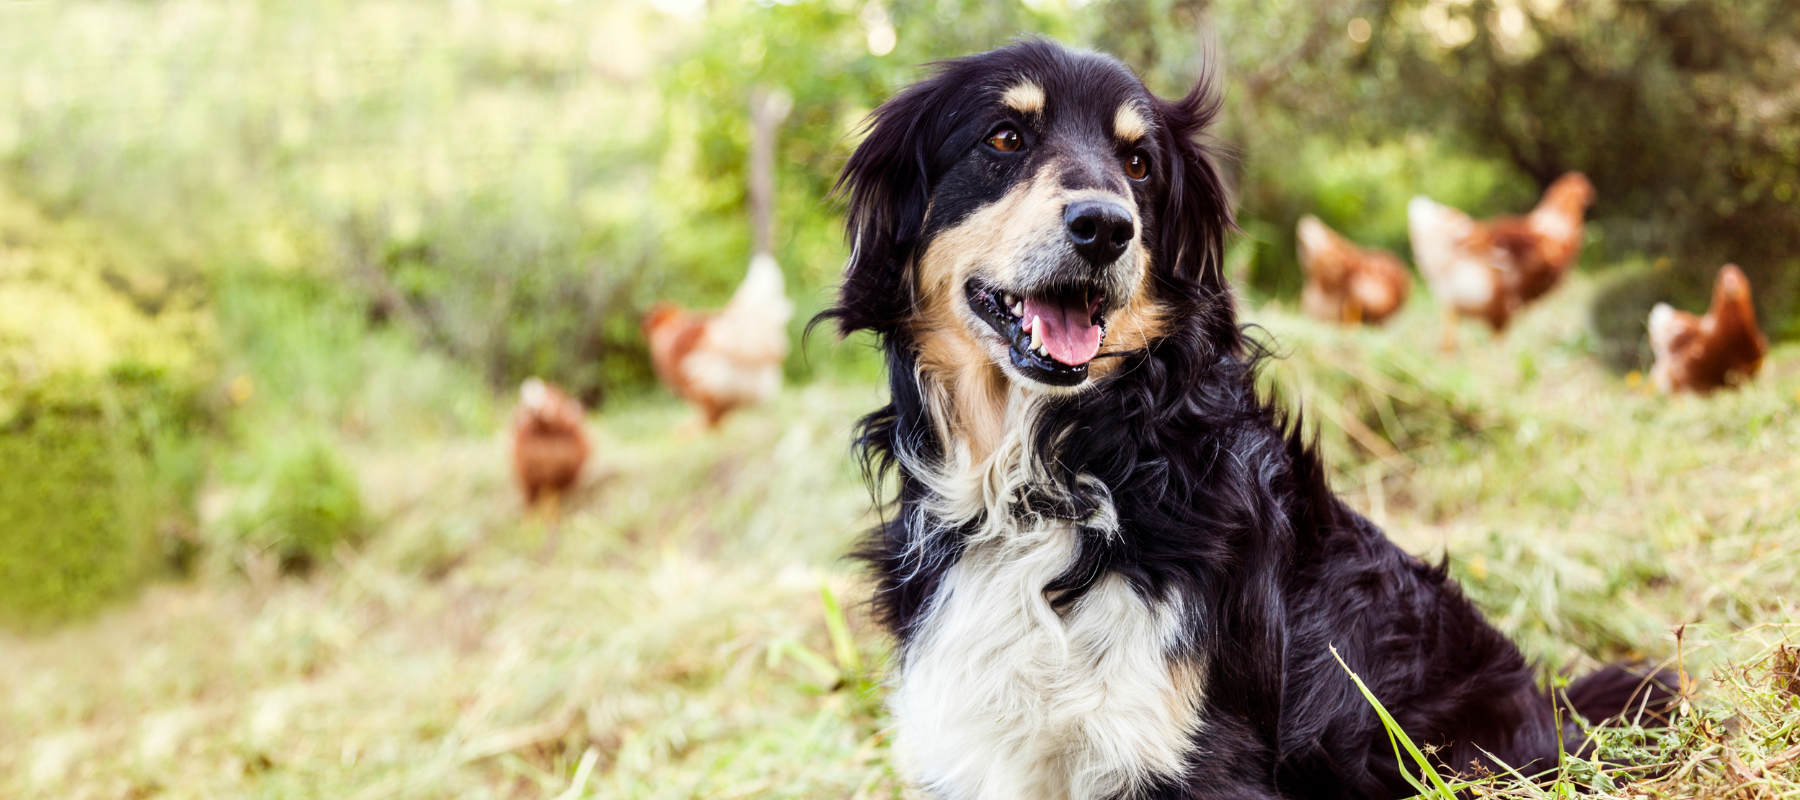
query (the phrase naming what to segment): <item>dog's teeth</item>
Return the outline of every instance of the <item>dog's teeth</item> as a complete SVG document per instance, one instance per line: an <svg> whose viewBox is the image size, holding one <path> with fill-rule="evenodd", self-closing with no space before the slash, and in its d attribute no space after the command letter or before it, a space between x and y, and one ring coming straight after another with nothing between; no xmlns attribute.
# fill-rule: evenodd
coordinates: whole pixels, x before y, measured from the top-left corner
<svg viewBox="0 0 1800 800"><path fill-rule="evenodd" d="M1032 334L1032 338L1030 348L1043 353L1043 342L1040 329L1041 323L1039 316L1034 316L1031 323L1028 328Z"/></svg>
<svg viewBox="0 0 1800 800"><path fill-rule="evenodd" d="M1015 301L1010 306L1011 313L1016 317L1022 317L1024 312L1024 306L1022 301Z"/></svg>

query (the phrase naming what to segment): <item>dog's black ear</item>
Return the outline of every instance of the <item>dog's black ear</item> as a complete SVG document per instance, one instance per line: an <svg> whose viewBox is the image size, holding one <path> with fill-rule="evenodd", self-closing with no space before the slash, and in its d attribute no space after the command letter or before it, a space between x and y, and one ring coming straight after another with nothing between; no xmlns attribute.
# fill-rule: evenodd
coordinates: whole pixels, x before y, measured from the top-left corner
<svg viewBox="0 0 1800 800"><path fill-rule="evenodd" d="M1197 282L1209 296L1224 297L1229 289L1223 271L1225 233L1234 226L1230 204L1212 149L1200 139L1219 113L1222 101L1213 81L1203 76L1189 95L1177 101L1157 103L1165 138L1164 145L1171 168L1167 198L1161 209L1155 255L1160 265L1178 279Z"/></svg>
<svg viewBox="0 0 1800 800"><path fill-rule="evenodd" d="M847 227L851 248L836 306L821 313L815 321L835 320L841 334L867 329L886 336L897 332L912 312L915 303L911 264L929 207L932 185L944 154L937 151L948 144L957 115L941 113L960 87L950 79L951 68L908 88L876 109L868 123L868 135L847 160L836 189L848 197Z"/></svg>

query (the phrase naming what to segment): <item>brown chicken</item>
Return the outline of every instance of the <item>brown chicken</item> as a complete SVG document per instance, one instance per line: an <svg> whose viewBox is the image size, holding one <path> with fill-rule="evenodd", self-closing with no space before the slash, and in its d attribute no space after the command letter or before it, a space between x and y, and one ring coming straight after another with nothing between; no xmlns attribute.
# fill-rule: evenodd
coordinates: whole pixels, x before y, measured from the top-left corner
<svg viewBox="0 0 1800 800"><path fill-rule="evenodd" d="M512 459L516 478L528 507L545 507L553 517L559 512L562 496L574 486L592 448L584 427L584 411L580 403L558 388L534 377L526 380L521 387L519 404L513 412L511 423Z"/></svg>
<svg viewBox="0 0 1800 800"><path fill-rule="evenodd" d="M1463 315L1484 319L1498 334L1525 305L1552 290L1577 260L1583 239L1585 210L1596 197L1591 183L1579 172L1569 172L1552 183L1535 209L1523 217L1507 216L1477 222L1464 213L1419 195L1408 204L1409 227L1415 262L1445 314L1444 349L1455 349L1455 321Z"/></svg>
<svg viewBox="0 0 1800 800"><path fill-rule="evenodd" d="M782 273L773 258L765 254L753 258L747 276L725 308L715 313L692 312L669 303L659 303L644 316L643 327L657 374L664 384L699 410L708 427L716 427L726 414L737 408L766 401L780 391L783 363L788 351L787 324L792 314L792 303L784 296Z"/></svg>
<svg viewBox="0 0 1800 800"><path fill-rule="evenodd" d="M1740 268L1729 263L1720 270L1714 286L1710 305L1704 317L1677 310L1666 304L1655 305L1648 319L1649 336L1655 359L1651 372L1652 381L1662 393L1688 391L1705 394L1717 388L1740 385L1758 373L1769 345L1757 326L1749 282Z"/></svg>
<svg viewBox="0 0 1800 800"><path fill-rule="evenodd" d="M1300 261L1306 274L1301 306L1305 313L1320 320L1350 324L1383 322L1403 305L1410 292L1411 280L1409 273L1397 256L1387 250L1362 248L1334 231L1314 216L1308 215L1301 218L1296 229Z"/></svg>

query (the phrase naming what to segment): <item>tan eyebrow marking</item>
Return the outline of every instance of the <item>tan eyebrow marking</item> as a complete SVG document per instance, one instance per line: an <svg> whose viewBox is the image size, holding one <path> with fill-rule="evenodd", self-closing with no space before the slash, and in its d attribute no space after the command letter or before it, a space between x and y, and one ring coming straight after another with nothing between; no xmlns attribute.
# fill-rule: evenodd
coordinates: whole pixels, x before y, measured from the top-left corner
<svg viewBox="0 0 1800 800"><path fill-rule="evenodd" d="M1032 114L1041 112L1046 104L1044 90L1037 84L1029 80L1025 80L1008 88L1001 97L1002 103L1023 114Z"/></svg>
<svg viewBox="0 0 1800 800"><path fill-rule="evenodd" d="M1149 122L1136 101L1123 104L1117 109L1113 123L1115 136L1125 141L1134 142L1143 138L1149 133Z"/></svg>

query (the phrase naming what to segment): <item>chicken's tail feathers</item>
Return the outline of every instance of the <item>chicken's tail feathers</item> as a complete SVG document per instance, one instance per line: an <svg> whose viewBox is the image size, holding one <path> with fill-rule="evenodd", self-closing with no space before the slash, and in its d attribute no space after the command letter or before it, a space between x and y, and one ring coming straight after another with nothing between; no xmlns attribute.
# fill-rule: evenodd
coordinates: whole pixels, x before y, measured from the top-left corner
<svg viewBox="0 0 1800 800"><path fill-rule="evenodd" d="M1333 232L1320 220L1315 216L1309 214L1300 218L1296 227L1297 240L1302 251L1318 251L1329 247Z"/></svg>
<svg viewBox="0 0 1800 800"><path fill-rule="evenodd" d="M1409 200L1407 208L1409 222L1415 222L1438 214L1444 207L1424 195L1416 195Z"/></svg>
<svg viewBox="0 0 1800 800"><path fill-rule="evenodd" d="M1408 226L1414 261L1428 280L1437 277L1456 259L1461 243L1472 233L1474 226L1473 219L1457 209L1438 203L1423 195L1412 197L1408 204Z"/></svg>
<svg viewBox="0 0 1800 800"><path fill-rule="evenodd" d="M728 307L746 307L758 309L758 314L767 318L777 318L784 323L792 316L793 306L785 294L785 283L782 271L773 257L766 253L758 253L752 258L746 275L729 302Z"/></svg>
<svg viewBox="0 0 1800 800"><path fill-rule="evenodd" d="M535 410L544 407L549 401L549 389L545 382L536 376L531 376L522 382L520 392L522 405Z"/></svg>
<svg viewBox="0 0 1800 800"><path fill-rule="evenodd" d="M1410 200L1407 205L1409 229L1416 237L1422 229L1429 231L1442 231L1457 240L1469 233L1466 229L1473 226L1473 219L1459 209L1435 201L1424 195L1417 195Z"/></svg>

